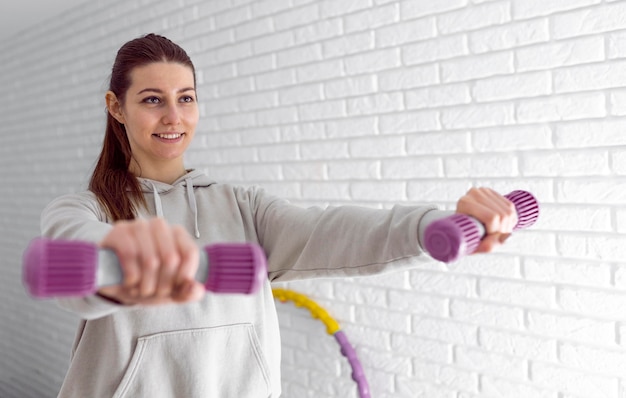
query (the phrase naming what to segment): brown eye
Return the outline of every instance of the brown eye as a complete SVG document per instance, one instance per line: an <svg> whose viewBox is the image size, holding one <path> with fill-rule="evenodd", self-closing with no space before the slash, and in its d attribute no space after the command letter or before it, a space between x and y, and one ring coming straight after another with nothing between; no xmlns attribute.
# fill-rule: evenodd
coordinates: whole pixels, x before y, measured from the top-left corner
<svg viewBox="0 0 626 398"><path fill-rule="evenodd" d="M145 98L142 102L150 104L158 104L160 103L160 99L158 97L153 96Z"/></svg>

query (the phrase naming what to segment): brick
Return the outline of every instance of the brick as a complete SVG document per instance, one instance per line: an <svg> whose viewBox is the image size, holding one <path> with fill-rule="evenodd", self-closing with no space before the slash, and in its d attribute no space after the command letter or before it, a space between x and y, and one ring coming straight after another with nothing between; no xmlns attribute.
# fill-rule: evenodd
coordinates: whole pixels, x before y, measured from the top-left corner
<svg viewBox="0 0 626 398"><path fill-rule="evenodd" d="M278 93L279 103L282 105L292 105L305 103L318 102L323 100L323 85L316 83L315 84L299 85L282 89Z"/></svg>
<svg viewBox="0 0 626 398"><path fill-rule="evenodd" d="M519 174L518 167L518 161L516 157L502 154L496 155L483 155L477 156L469 155L447 158L444 162L444 172L447 177L457 178L460 177L513 177Z"/></svg>
<svg viewBox="0 0 626 398"><path fill-rule="evenodd" d="M456 346L454 351L455 359L455 364L467 368L471 368L483 374L497 376L519 381L525 381L527 373L527 363L525 359L515 357L511 356L498 354L481 349L472 348L460 346Z"/></svg>
<svg viewBox="0 0 626 398"><path fill-rule="evenodd" d="M463 153L468 151L470 147L470 136L469 132L460 131L462 132L447 132L442 134L441 132L429 132L412 134L407 137L407 152L412 155L427 154L436 154Z"/></svg>
<svg viewBox="0 0 626 398"><path fill-rule="evenodd" d="M419 314L443 318L447 313L447 298L443 297L437 297L430 294L426 294L418 291L412 290L403 291L395 289L388 290L389 306L399 311L403 311L412 314ZM414 317L412 322L415 323L415 319ZM417 330L416 329L413 325L413 330Z"/></svg>
<svg viewBox="0 0 626 398"><path fill-rule="evenodd" d="M321 21L298 28L294 30L295 43L298 45L336 37L340 36L343 33L342 22L341 18L334 18L330 19L322 19Z"/></svg>
<svg viewBox="0 0 626 398"><path fill-rule="evenodd" d="M390 180L402 179L421 178L434 178L443 176L443 167L440 159L434 158L404 158L402 159L386 159L381 161L381 175L383 179Z"/></svg>
<svg viewBox="0 0 626 398"><path fill-rule="evenodd" d="M499 330L487 328L480 328L478 335L479 343L480 347L489 352L493 352L510 356L524 358L529 360L550 361L555 361L557 357L557 341L546 337Z"/></svg>
<svg viewBox="0 0 626 398"><path fill-rule="evenodd" d="M288 30L292 30L297 27L314 23L319 20L320 9L320 5L315 3L291 9L272 16L274 28L279 31Z"/></svg>
<svg viewBox="0 0 626 398"><path fill-rule="evenodd" d="M618 261L624 254L626 250L620 243L620 237L617 235L593 235L589 237L584 237L573 235L568 235L562 234L558 239L557 243L560 251L566 251L580 258L589 260L612 261Z"/></svg>
<svg viewBox="0 0 626 398"><path fill-rule="evenodd" d="M380 28L375 31L376 37L376 47L388 47L397 46L413 42L421 41L434 38L437 34L436 27L435 18L426 18L418 20L396 23L391 26Z"/></svg>
<svg viewBox="0 0 626 398"><path fill-rule="evenodd" d="M325 0L321 5L321 14L320 16L322 19L330 17L347 15L365 9L372 7L372 0L350 0L339 2Z"/></svg>
<svg viewBox="0 0 626 398"><path fill-rule="evenodd" d="M526 281L505 281L496 279L482 278L478 282L478 296L490 302L507 304L521 306L545 308L554 308L556 300L556 292L555 287L529 283Z"/></svg>
<svg viewBox="0 0 626 398"><path fill-rule="evenodd" d="M473 32L468 35L469 48L472 52L477 54L508 49L542 43L549 41L549 27L547 18L534 20L517 22Z"/></svg>
<svg viewBox="0 0 626 398"><path fill-rule="evenodd" d="M526 176L590 176L607 175L611 173L609 162L609 157L607 151L585 151L584 153L577 151L571 152L562 151L558 152L551 152L528 154L522 158L523 165L522 170L522 174Z"/></svg>
<svg viewBox="0 0 626 398"><path fill-rule="evenodd" d="M553 14L578 8L581 8L589 5L598 4L601 0L552 0L548 1L538 0L530 0L522 2L514 2L512 5L514 19L524 19Z"/></svg>
<svg viewBox="0 0 626 398"><path fill-rule="evenodd" d="M491 326L509 330L523 330L524 326L524 310L520 308L475 301L459 299L453 299L450 304L451 318L455 320L461 321L477 325L487 326Z"/></svg>
<svg viewBox="0 0 626 398"><path fill-rule="evenodd" d="M622 291L616 291L597 289L584 288L562 287L559 291L559 305L564 310L582 316L606 318L611 319L621 319L620 317L624 312L626 304L624 299L625 293Z"/></svg>
<svg viewBox="0 0 626 398"><path fill-rule="evenodd" d="M387 137L360 138L352 140L349 145L350 151L350 156L353 158L372 158L391 157L402 156L405 152L405 141L403 137L391 136Z"/></svg>
<svg viewBox="0 0 626 398"><path fill-rule="evenodd" d="M531 381L540 387L544 387L561 391L574 397L579 396L591 396L601 398L618 398L617 392L618 386L616 379L599 375L583 372L560 365L538 362L533 362L530 367Z"/></svg>
<svg viewBox="0 0 626 398"><path fill-rule="evenodd" d="M610 178L600 178L596 179L585 179L575 180L577 179L566 180L557 183L556 190L558 200L562 203L573 203L577 204L600 203L607 205L611 204L618 205L623 204L626 197L624 190L626 187L626 182L616 181Z"/></svg>
<svg viewBox="0 0 626 398"><path fill-rule="evenodd" d="M320 61L322 60L322 48L320 44L318 43L281 51L276 54L277 63L277 67L280 68Z"/></svg>
<svg viewBox="0 0 626 398"><path fill-rule="evenodd" d="M587 65L558 70L554 72L554 84L556 92L567 92L587 90L595 90L618 87L623 87L626 83L626 74L623 70L626 65L626 61L614 61L616 62L606 63L599 65Z"/></svg>
<svg viewBox="0 0 626 398"><path fill-rule="evenodd" d="M595 33L624 29L626 26L626 9L620 4L608 4L594 7L590 9L586 9L555 15L553 21L553 32L554 38L559 39L570 37L582 36Z"/></svg>
<svg viewBox="0 0 626 398"><path fill-rule="evenodd" d="M607 264L582 261L530 258L524 259L523 268L525 278L532 281L551 282L556 283L586 286L609 287L611 282L611 267ZM584 230L583 226L576 230ZM584 218L583 214L580 218Z"/></svg>
<svg viewBox="0 0 626 398"><path fill-rule="evenodd" d="M549 312L543 310L529 310L527 314L527 325L528 331L543 338L549 337L553 339L569 341L581 342L600 345L612 345L616 342L615 322L585 318L579 316L562 314L554 312Z"/></svg>
<svg viewBox="0 0 626 398"><path fill-rule="evenodd" d="M365 117L357 118L354 117L342 119L332 120L325 122L326 136L330 138L364 137L368 137L377 135L377 128L376 119L372 116Z"/></svg>
<svg viewBox="0 0 626 398"><path fill-rule="evenodd" d="M400 3L401 7L401 15L406 19L412 19L446 12L464 8L468 2L467 0L443 0L435 2L417 2L408 0L404 0Z"/></svg>
<svg viewBox="0 0 626 398"><path fill-rule="evenodd" d="M367 160L363 161L351 161L338 163L334 162L328 166L328 177L332 180L357 180L380 179L380 167L379 162L372 160Z"/></svg>
<svg viewBox="0 0 626 398"><path fill-rule="evenodd" d="M469 58L454 59L441 62L441 80L446 83L466 81L493 76L513 73L514 68L513 63L513 52L499 52L481 55Z"/></svg>
<svg viewBox="0 0 626 398"><path fill-rule="evenodd" d="M406 99L407 109L420 109L467 104L471 102L470 89L467 84L456 84L436 86L408 91L405 95Z"/></svg>
<svg viewBox="0 0 626 398"><path fill-rule="evenodd" d="M347 109L348 115L369 115L382 113L397 112L404 110L404 106L403 95L400 93L382 93L360 97L352 99L348 99L347 104Z"/></svg>
<svg viewBox="0 0 626 398"><path fill-rule="evenodd" d="M430 339L448 344L453 344L467 346L478 346L478 327L474 325L470 325L460 322L452 321L447 319L433 318L420 315L413 316L412 325L413 335L418 336L421 338Z"/></svg>
<svg viewBox="0 0 626 398"><path fill-rule="evenodd" d="M406 198L406 187L404 182L392 181L383 181L379 182L352 182L350 185L350 192L352 197L358 200L361 199L365 200L380 201L390 200L393 201L404 201Z"/></svg>
<svg viewBox="0 0 626 398"><path fill-rule="evenodd" d="M302 121L309 121L339 118L345 116L347 112L346 109L346 103L342 100L335 100L333 101L326 101L299 105L298 108L299 119Z"/></svg>
<svg viewBox="0 0 626 398"><path fill-rule="evenodd" d="M438 30L440 34L446 34L457 33L463 31L465 32L494 25L499 25L511 21L511 5L507 2L493 2L464 8L460 10L444 14L438 17Z"/></svg>
<svg viewBox="0 0 626 398"><path fill-rule="evenodd" d="M494 397L505 396L508 398L525 398L529 397L538 398L561 398L556 391L533 386L532 384L517 382L501 378L488 376L485 376L480 379L481 385L481 398L484 394L489 397L493 396Z"/></svg>
<svg viewBox="0 0 626 398"><path fill-rule="evenodd" d="M456 35L446 36L413 44L402 45L402 59L404 64L408 65L423 64L463 56L469 54L469 50L467 40L467 35Z"/></svg>
<svg viewBox="0 0 626 398"><path fill-rule="evenodd" d="M611 146L617 146L626 144L626 135L622 133L626 127L626 121L618 119L606 119L594 121L581 121L576 123L558 124L555 128L554 133L556 148L582 148ZM588 134L591 130L595 134Z"/></svg>
<svg viewBox="0 0 626 398"><path fill-rule="evenodd" d="M522 101L517 105L516 110L517 120L522 123L538 123L567 120L572 120L603 117L607 114L605 94L601 93L583 93L526 100Z"/></svg>
<svg viewBox="0 0 626 398"><path fill-rule="evenodd" d="M410 335L394 334L392 337L391 345L392 349L401 352L405 355L429 361L432 361L440 363L446 363L450 361L452 356L452 345L450 344L428 339L421 338Z"/></svg>
<svg viewBox="0 0 626 398"><path fill-rule="evenodd" d="M340 36L323 42L323 54L326 59L364 52L373 49L375 45L374 42L374 36L369 31L367 32Z"/></svg>
<svg viewBox="0 0 626 398"><path fill-rule="evenodd" d="M539 73L517 74L513 76L497 77L478 80L474 85L472 89L472 97L479 102L495 101L519 98L544 96L552 93L552 78L550 73L546 72L537 72Z"/></svg>
<svg viewBox="0 0 626 398"><path fill-rule="evenodd" d="M438 384L445 386L445 387L457 390L474 391L478 391L479 380L477 374L471 371L466 370L443 364L429 363L419 360L414 360L415 377L416 379L427 380L436 380Z"/></svg>
<svg viewBox="0 0 626 398"><path fill-rule="evenodd" d="M394 3L379 7L368 9L349 15L345 16L345 32L350 33L362 31L367 31L392 24L397 23L399 16L398 5Z"/></svg>
<svg viewBox="0 0 626 398"><path fill-rule="evenodd" d="M516 70L521 72L533 70L537 70L557 68L574 65L584 64L603 61L605 57L604 37L600 36L592 36L590 37L582 37L575 40L568 40L531 46L515 50Z"/></svg>
<svg viewBox="0 0 626 398"><path fill-rule="evenodd" d="M349 77L327 82L324 83L324 91L325 97L330 99L337 98L342 98L366 95L369 94L373 94L377 92L377 79L373 76L366 76L361 76Z"/></svg>
<svg viewBox="0 0 626 398"><path fill-rule="evenodd" d="M295 43L295 39L292 31L285 31L283 32L279 32L253 40L251 44L253 52L256 55L268 53L280 50L284 50L293 47Z"/></svg>
<svg viewBox="0 0 626 398"><path fill-rule="evenodd" d="M441 113L442 126L447 129L466 129L484 127L500 126L513 124L514 120L514 105L511 103L495 103L491 104L469 105L443 109Z"/></svg>
<svg viewBox="0 0 626 398"><path fill-rule="evenodd" d="M398 70L386 71L378 74L378 86L381 91L389 91L407 89L428 86L439 82L439 75L436 65L425 65L416 67L402 68Z"/></svg>
<svg viewBox="0 0 626 398"><path fill-rule="evenodd" d="M368 73L377 72L401 66L400 53L398 49L393 48L391 49L387 49L372 51L372 52L348 56L344 58L343 62L345 66L346 73L349 75L354 75Z"/></svg>
<svg viewBox="0 0 626 398"><path fill-rule="evenodd" d="M345 65L339 60L330 60L328 61L324 61L317 63L299 66L296 70L297 81L299 84L313 82L322 81L341 77L345 75Z"/></svg>
<svg viewBox="0 0 626 398"><path fill-rule="evenodd" d="M626 58L626 33L620 32L615 33L610 33L606 36L606 40L608 44L608 50L607 57L610 59Z"/></svg>
<svg viewBox="0 0 626 398"><path fill-rule="evenodd" d="M471 145L473 149L479 152L507 151L552 149L554 145L552 141L552 131L549 125L544 124L538 125L521 125L508 127L504 130L500 127L476 130L471 133Z"/></svg>
<svg viewBox="0 0 626 398"><path fill-rule="evenodd" d="M274 33L274 25L271 18L259 18L245 23L238 26L234 27L234 34L235 40L239 41L251 39L257 37L266 35Z"/></svg>

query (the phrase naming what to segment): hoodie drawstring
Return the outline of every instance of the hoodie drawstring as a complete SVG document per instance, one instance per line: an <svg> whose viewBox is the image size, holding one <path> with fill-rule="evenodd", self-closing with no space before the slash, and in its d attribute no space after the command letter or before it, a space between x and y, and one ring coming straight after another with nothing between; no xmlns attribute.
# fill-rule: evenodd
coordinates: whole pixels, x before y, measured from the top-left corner
<svg viewBox="0 0 626 398"><path fill-rule="evenodd" d="M195 237L200 239L200 234L198 226L198 213L196 201L194 192L193 187L193 183L191 178L187 178L185 181L187 189L187 194L190 208L192 210L195 222Z"/></svg>
<svg viewBox="0 0 626 398"><path fill-rule="evenodd" d="M151 183L153 190L154 201L156 212L158 217L163 217L163 211L160 197L158 193L158 191L156 187L153 183Z"/></svg>

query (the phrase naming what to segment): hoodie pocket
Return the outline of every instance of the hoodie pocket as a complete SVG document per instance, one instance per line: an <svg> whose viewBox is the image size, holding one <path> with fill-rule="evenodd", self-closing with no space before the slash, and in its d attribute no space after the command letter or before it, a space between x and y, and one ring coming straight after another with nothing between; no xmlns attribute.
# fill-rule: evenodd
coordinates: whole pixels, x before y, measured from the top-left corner
<svg viewBox="0 0 626 398"><path fill-rule="evenodd" d="M125 375L115 393L113 398L139 397L164 398L175 397L198 398L202 397L235 398L267 398L270 394L270 384L267 363L260 348L259 341L253 326L249 324L237 324L210 328L193 329L160 333L139 338Z"/></svg>

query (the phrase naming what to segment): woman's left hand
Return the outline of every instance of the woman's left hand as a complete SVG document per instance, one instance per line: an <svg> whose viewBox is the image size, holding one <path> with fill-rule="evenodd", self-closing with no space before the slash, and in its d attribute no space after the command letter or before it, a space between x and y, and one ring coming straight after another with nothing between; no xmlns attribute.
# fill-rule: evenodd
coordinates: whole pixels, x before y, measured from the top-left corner
<svg viewBox="0 0 626 398"><path fill-rule="evenodd" d="M458 200L455 212L469 215L481 222L485 226L486 234L475 252L480 253L490 252L503 243L510 235L518 221L515 207L512 202L492 189L486 188L471 188L465 195Z"/></svg>

